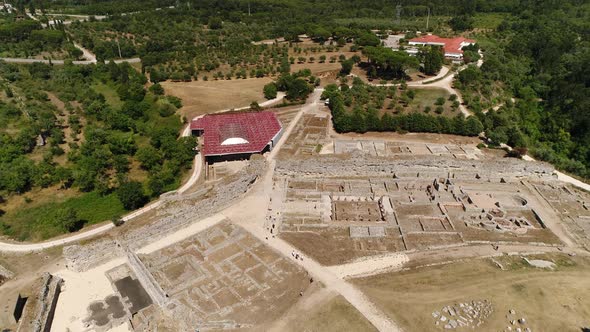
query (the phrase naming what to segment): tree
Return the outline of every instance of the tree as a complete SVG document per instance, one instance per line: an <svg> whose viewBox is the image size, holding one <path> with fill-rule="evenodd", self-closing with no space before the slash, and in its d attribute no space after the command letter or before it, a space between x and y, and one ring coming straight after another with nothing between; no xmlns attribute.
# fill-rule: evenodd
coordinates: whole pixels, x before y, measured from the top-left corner
<svg viewBox="0 0 590 332"><path fill-rule="evenodd" d="M316 42L320 43L324 43L331 35L329 31L322 27L318 27L318 28L314 30L311 34L311 38Z"/></svg>
<svg viewBox="0 0 590 332"><path fill-rule="evenodd" d="M210 17L208 23L209 30L210 29L217 30L222 28L222 22L221 18L217 17Z"/></svg>
<svg viewBox="0 0 590 332"><path fill-rule="evenodd" d="M467 118L465 125L465 134L469 136L476 136L480 134L484 129L483 125L479 119L478 120L475 116L471 116Z"/></svg>
<svg viewBox="0 0 590 332"><path fill-rule="evenodd" d="M462 31L469 30L473 29L474 21L473 17L472 17L468 15L459 15L461 16L456 16L451 19L448 23L451 28L456 31Z"/></svg>
<svg viewBox="0 0 590 332"><path fill-rule="evenodd" d="M65 232L70 232L78 230L80 227L81 222L77 214L76 210L70 207L66 207L64 208L58 209L53 217L53 224L60 229Z"/></svg>
<svg viewBox="0 0 590 332"><path fill-rule="evenodd" d="M164 95L164 90L162 86L158 83L157 83L149 87L150 92L151 92L156 95Z"/></svg>
<svg viewBox="0 0 590 332"><path fill-rule="evenodd" d="M263 89L264 97L267 99L273 99L277 97L277 85L273 82L265 85Z"/></svg>
<svg viewBox="0 0 590 332"><path fill-rule="evenodd" d="M473 85L479 82L482 76L481 71L479 68L473 65L469 65L468 67L463 70L459 72L458 77L459 81L464 85L466 86Z"/></svg>
<svg viewBox="0 0 590 332"><path fill-rule="evenodd" d="M391 79L396 78L398 79L406 77L406 70L410 68L417 68L419 64L417 59L408 55L405 51L393 51L392 49L383 47L364 47L363 54L368 57L369 63L368 69L370 72L371 76L384 78L385 79Z"/></svg>
<svg viewBox="0 0 590 332"><path fill-rule="evenodd" d="M262 109L260 105L256 101L252 101L250 105L250 110L255 111L260 111Z"/></svg>
<svg viewBox="0 0 590 332"><path fill-rule="evenodd" d="M345 76L350 74L353 67L354 63L352 59L347 59L349 60L346 60L341 63L341 68L342 66L340 73L341 75Z"/></svg>
<svg viewBox="0 0 590 332"><path fill-rule="evenodd" d="M155 167L161 164L163 157L160 151L152 146L151 145L143 147L138 149L135 155L136 159L141 163L142 168L149 170L151 170Z"/></svg>
<svg viewBox="0 0 590 332"><path fill-rule="evenodd" d="M291 84L288 86L286 94L287 99L292 100L305 99L313 90L309 84L303 79L299 78L293 80Z"/></svg>
<svg viewBox="0 0 590 332"><path fill-rule="evenodd" d="M134 181L124 182L116 191L117 196L123 205L125 209L130 210L134 210L144 205L147 201L147 197L144 191L143 186L140 182Z"/></svg>
<svg viewBox="0 0 590 332"><path fill-rule="evenodd" d="M444 55L441 46L430 46L422 54L424 65L424 73L427 75L434 75L439 72L443 65Z"/></svg>

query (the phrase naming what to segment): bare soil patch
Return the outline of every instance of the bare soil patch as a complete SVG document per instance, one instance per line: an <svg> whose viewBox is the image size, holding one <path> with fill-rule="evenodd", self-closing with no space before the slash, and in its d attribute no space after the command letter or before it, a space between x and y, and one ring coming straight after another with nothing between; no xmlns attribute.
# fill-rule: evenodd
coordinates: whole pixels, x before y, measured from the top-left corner
<svg viewBox="0 0 590 332"><path fill-rule="evenodd" d="M247 106L253 101L261 102L265 101L263 94L263 86L273 80L270 77L263 78L232 80L206 81L178 82L162 82L161 84L168 94L181 98L183 102L183 106L180 110L181 115L189 119L200 115L217 112L224 109L237 108Z"/></svg>

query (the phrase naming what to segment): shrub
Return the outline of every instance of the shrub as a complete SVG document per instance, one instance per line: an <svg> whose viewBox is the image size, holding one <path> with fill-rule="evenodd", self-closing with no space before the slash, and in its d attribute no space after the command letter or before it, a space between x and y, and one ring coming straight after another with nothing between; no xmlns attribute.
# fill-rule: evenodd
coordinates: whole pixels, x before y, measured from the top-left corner
<svg viewBox="0 0 590 332"><path fill-rule="evenodd" d="M273 99L277 97L277 86L274 82L272 83L266 84L263 89L264 97L267 99Z"/></svg>
<svg viewBox="0 0 590 332"><path fill-rule="evenodd" d="M117 196L123 205L126 210L134 210L141 207L146 203L148 199L146 195L143 187L141 183L136 181L130 181L122 184L117 190Z"/></svg>

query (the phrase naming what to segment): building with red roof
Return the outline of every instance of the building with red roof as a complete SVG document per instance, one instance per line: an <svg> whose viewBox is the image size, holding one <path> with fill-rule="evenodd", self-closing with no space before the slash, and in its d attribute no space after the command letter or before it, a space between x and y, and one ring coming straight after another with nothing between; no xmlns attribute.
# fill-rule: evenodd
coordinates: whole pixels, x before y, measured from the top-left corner
<svg viewBox="0 0 590 332"><path fill-rule="evenodd" d="M229 159L246 158L253 154L269 151L275 146L283 133L283 129L281 124L274 113L269 111L264 111L260 112L236 112L206 115L191 122L190 128L193 134L203 137L202 154L210 160Z"/></svg>
<svg viewBox="0 0 590 332"><path fill-rule="evenodd" d="M443 48L445 57L455 60L463 60L463 48L469 45L473 45L477 42L474 40L468 39L461 37L449 38L445 38L434 35L427 35L415 38L409 40L409 45L418 46L433 45L442 46ZM411 53L417 53L415 52L408 52Z"/></svg>

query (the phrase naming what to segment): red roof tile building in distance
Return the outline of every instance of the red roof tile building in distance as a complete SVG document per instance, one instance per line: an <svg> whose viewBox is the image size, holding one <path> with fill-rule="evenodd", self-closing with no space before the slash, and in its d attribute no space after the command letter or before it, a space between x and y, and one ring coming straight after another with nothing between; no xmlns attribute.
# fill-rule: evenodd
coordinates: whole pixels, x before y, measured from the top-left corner
<svg viewBox="0 0 590 332"><path fill-rule="evenodd" d="M477 42L474 40L468 39L461 37L449 38L445 38L434 35L428 35L424 36L418 37L409 40L409 45L414 46L435 45L443 47L445 57L450 58L454 60L463 60L463 48L469 45L473 45Z"/></svg>
<svg viewBox="0 0 590 332"><path fill-rule="evenodd" d="M260 112L248 112L211 114L192 121L190 127L193 134L203 138L202 153L209 161L248 158L251 154L262 153L272 150L282 135L283 129L281 124L274 113L270 111L264 111Z"/></svg>

